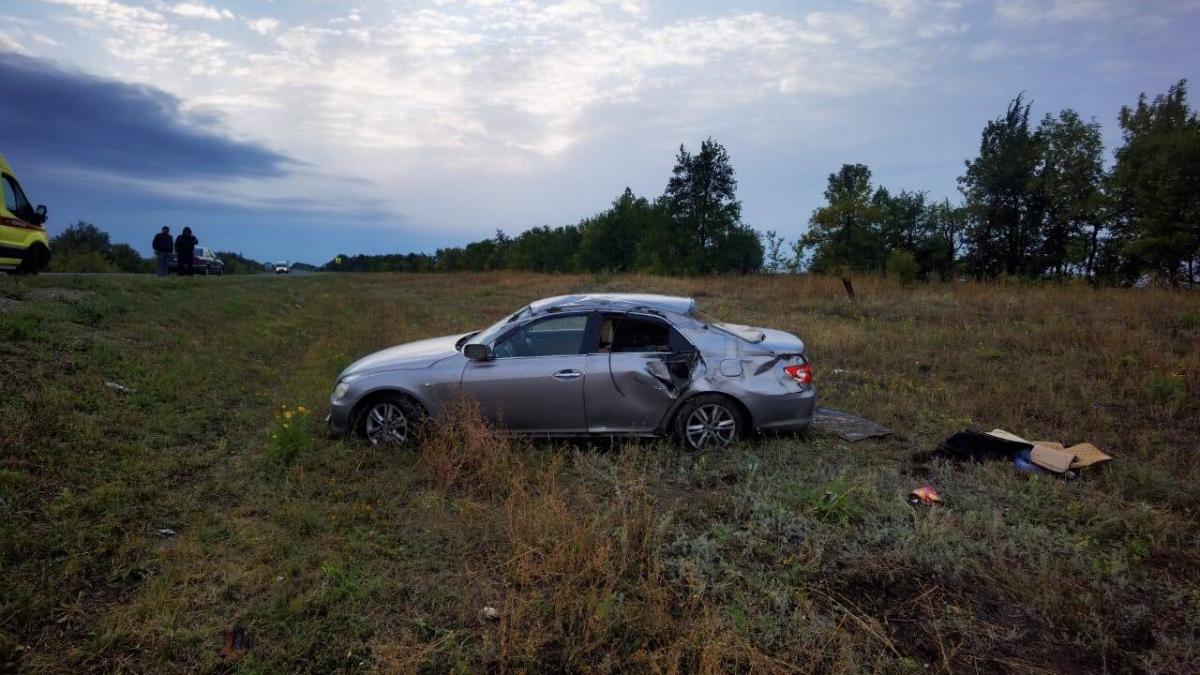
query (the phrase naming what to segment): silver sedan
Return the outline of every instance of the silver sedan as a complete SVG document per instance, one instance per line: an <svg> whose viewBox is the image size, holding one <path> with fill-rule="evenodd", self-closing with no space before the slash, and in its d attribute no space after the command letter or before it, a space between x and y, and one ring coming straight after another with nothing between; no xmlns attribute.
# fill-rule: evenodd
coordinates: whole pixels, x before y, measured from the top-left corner
<svg viewBox="0 0 1200 675"><path fill-rule="evenodd" d="M474 398L488 421L518 433L550 437L607 436L644 437L673 436L692 450L725 446L755 431L798 431L810 424L815 406L815 391L803 341L783 331L723 323L700 312L691 298L638 294L585 294L554 297L536 301L482 331L423 340L378 351L352 364L338 376L330 402L329 426L335 437L355 433L375 444L403 445L411 441L420 421L444 414L452 400L464 394Z"/></svg>

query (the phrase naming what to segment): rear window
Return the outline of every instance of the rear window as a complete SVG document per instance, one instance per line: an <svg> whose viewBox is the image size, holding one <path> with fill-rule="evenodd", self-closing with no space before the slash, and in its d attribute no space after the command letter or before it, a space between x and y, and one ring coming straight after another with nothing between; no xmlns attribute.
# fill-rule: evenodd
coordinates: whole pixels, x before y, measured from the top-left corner
<svg viewBox="0 0 1200 675"><path fill-rule="evenodd" d="M709 326L727 333L746 341L753 343L759 343L765 340L765 335L761 330L748 326L723 322L708 314L698 309L693 311L693 315L696 319Z"/></svg>

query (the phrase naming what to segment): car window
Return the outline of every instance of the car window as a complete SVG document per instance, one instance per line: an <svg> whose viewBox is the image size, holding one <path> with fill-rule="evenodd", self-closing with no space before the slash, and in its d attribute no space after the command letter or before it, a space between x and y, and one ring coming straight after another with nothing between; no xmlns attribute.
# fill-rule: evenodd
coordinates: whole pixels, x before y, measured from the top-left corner
<svg viewBox="0 0 1200 675"><path fill-rule="evenodd" d="M493 348L493 355L498 358L567 355L580 353L586 330L588 319L587 313L565 316L555 316L528 323L501 338Z"/></svg>
<svg viewBox="0 0 1200 675"><path fill-rule="evenodd" d="M602 318L598 338L597 351L601 353L612 352L617 353L676 352L691 351L691 346L678 332L675 328L661 320L645 317L622 315L607 315Z"/></svg>
<svg viewBox="0 0 1200 675"><path fill-rule="evenodd" d="M12 213L17 214L31 211L30 205L16 180L10 175L4 174L0 180L3 185L4 200L5 208Z"/></svg>

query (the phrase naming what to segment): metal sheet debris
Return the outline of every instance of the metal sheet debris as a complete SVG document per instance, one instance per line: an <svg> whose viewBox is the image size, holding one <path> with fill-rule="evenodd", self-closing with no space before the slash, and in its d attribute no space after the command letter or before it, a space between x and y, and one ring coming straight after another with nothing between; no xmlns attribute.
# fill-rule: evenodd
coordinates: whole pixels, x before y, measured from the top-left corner
<svg viewBox="0 0 1200 675"><path fill-rule="evenodd" d="M873 437L885 436L893 432L889 429L869 420L844 412L827 408L819 407L815 411L812 423L814 430L821 432L834 434L846 441L854 442Z"/></svg>

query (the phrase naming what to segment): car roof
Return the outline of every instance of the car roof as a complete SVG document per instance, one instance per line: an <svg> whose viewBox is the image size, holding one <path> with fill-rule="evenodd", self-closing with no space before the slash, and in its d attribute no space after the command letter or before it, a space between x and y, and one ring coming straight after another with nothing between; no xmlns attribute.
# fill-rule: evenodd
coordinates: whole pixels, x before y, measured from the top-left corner
<svg viewBox="0 0 1200 675"><path fill-rule="evenodd" d="M603 294L580 294L556 296L536 301L529 305L531 313L537 315L557 311L599 309L622 311L641 309L648 309L683 315L690 315L694 307L693 298L650 294L614 293Z"/></svg>
<svg viewBox="0 0 1200 675"><path fill-rule="evenodd" d="M0 172L7 173L13 176L13 171L11 167L6 160L4 156L0 153Z"/></svg>

